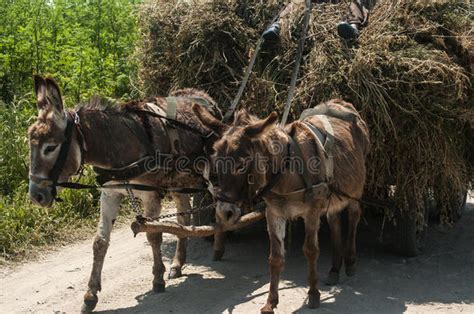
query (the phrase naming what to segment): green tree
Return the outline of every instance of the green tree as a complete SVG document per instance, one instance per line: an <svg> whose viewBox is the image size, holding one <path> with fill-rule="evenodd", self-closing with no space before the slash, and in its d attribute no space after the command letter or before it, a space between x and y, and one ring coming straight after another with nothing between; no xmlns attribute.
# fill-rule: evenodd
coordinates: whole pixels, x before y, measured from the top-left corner
<svg viewBox="0 0 474 314"><path fill-rule="evenodd" d="M0 0L0 18L3 22L0 27L0 99L7 103L17 96L31 91L32 83L31 77L33 73L50 73L64 85L65 94L73 97L75 102L93 94L101 94L114 97L127 97L129 92L129 76L134 75L135 65L129 57L133 51L136 37L136 2L131 0Z"/></svg>

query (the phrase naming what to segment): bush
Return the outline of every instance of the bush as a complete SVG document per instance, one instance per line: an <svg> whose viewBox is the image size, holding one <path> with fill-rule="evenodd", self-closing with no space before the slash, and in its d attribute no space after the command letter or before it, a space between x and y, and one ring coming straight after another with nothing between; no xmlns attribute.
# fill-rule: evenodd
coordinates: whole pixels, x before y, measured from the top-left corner
<svg viewBox="0 0 474 314"><path fill-rule="evenodd" d="M33 73L51 75L61 83L65 104L69 105L99 93L105 96L126 99L133 97L134 91L130 86L130 78L135 76L136 67L133 59L129 58L134 48L137 35L136 22L136 1L124 0L94 0L88 1L66 0L58 1L0 0L0 88L0 254L7 258L15 257L33 246L67 239L81 230L83 225L88 225L97 218L98 191L64 191L59 195L65 200L48 209L33 206L28 199L28 150L27 128L36 119L36 109L33 94ZM93 183L92 171L87 170L83 181Z"/></svg>
<svg viewBox="0 0 474 314"><path fill-rule="evenodd" d="M2 174L0 178L0 194L7 195L13 192L18 186L27 181L28 175L28 147L26 134L28 126L34 121L34 115L37 109L26 99L29 97L24 97L23 99L17 100L8 105L4 104L0 102L0 153L0 173Z"/></svg>

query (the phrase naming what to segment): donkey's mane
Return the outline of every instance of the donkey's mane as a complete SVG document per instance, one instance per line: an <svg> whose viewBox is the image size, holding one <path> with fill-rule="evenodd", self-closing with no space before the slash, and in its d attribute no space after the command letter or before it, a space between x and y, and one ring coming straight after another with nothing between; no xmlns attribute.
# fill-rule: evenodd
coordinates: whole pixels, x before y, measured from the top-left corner
<svg viewBox="0 0 474 314"><path fill-rule="evenodd" d="M118 101L114 99L103 96L92 96L92 97L85 101L78 104L75 108L76 110L105 111L114 110L119 110L121 106L120 106Z"/></svg>
<svg viewBox="0 0 474 314"><path fill-rule="evenodd" d="M115 99L103 96L93 96L88 100L84 102L79 103L75 108L76 111L99 111L105 113L121 113L128 112L134 109L141 107L147 100L134 100L126 102L121 102Z"/></svg>
<svg viewBox="0 0 474 314"><path fill-rule="evenodd" d="M138 109L143 109L146 102L156 103L157 99L162 97L152 97L124 102L108 97L96 95L84 102L78 104L75 108L76 111L99 111L105 113L124 113L134 111ZM216 106L215 102L210 97L207 93L193 88L184 88L171 92L168 96L181 97L197 97L205 99Z"/></svg>

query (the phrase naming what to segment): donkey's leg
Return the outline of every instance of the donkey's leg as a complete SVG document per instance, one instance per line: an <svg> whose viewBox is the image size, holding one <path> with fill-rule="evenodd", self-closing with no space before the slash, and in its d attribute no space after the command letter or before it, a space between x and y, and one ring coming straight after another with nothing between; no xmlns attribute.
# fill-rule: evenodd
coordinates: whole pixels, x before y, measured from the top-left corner
<svg viewBox="0 0 474 314"><path fill-rule="evenodd" d="M97 292L101 290L101 274L105 257L108 247L110 239L110 234L112 230L113 224L118 214L121 200L123 196L119 191L105 190L101 191L100 206L100 218L97 233L93 245L93 261L92 270L88 285L88 290L84 296L84 304L81 312L89 312L94 309L98 301Z"/></svg>
<svg viewBox="0 0 474 314"><path fill-rule="evenodd" d="M332 261L332 266L330 270L327 278L325 282L328 285L336 285L339 281L339 275L340 271L343 261L343 248L342 239L341 220L341 216L339 212L333 211L328 211L327 216L327 220L330 228L331 234Z"/></svg>
<svg viewBox="0 0 474 314"><path fill-rule="evenodd" d="M225 252L225 232L222 231L222 224L219 217L217 215L216 217L216 221L217 223L215 229L214 238L214 242L213 247L214 251L213 260L216 261L220 261L222 258Z"/></svg>
<svg viewBox="0 0 474 314"><path fill-rule="evenodd" d="M261 313L273 313L273 308L275 308L279 302L278 289L280 274L284 267L285 262L284 255L284 242L286 227L286 220L282 218L273 215L267 207L266 213L267 225L270 242L270 253L269 260L271 281L270 282L270 290L266 305L261 309Z"/></svg>
<svg viewBox="0 0 474 314"><path fill-rule="evenodd" d="M319 307L320 303L320 293L317 286L318 279L317 276L317 261L319 257L319 250L318 235L320 220L319 213L315 215L313 211L312 213L305 218L305 240L303 250L305 255L307 259L308 267L308 279L309 283L308 300L308 307L312 309Z"/></svg>
<svg viewBox="0 0 474 314"><path fill-rule="evenodd" d="M169 275L169 279L181 277L182 273L182 267L186 261L186 252L187 238L178 238L175 255L172 263ZM173 200L175 201L177 208L177 212L179 213L191 210L190 196L186 194L176 193L172 193ZM190 225L190 215L188 214L186 215L178 215L177 218L178 222L183 225Z"/></svg>
<svg viewBox="0 0 474 314"><path fill-rule="evenodd" d="M152 272L154 276L153 283L153 292L160 293L165 291L164 273L166 269L163 263L162 258L161 251L162 237L162 233L146 233L147 239L152 249L153 257L153 265ZM155 218L159 216L161 212L161 197L160 193L154 192L142 192L138 194L143 203L145 217Z"/></svg>
<svg viewBox="0 0 474 314"><path fill-rule="evenodd" d="M344 259L345 269L347 276L354 276L356 269L356 239L357 227L360 219L361 213L361 209L360 204L356 201L351 201L347 207L348 213L348 229L345 248L345 254Z"/></svg>

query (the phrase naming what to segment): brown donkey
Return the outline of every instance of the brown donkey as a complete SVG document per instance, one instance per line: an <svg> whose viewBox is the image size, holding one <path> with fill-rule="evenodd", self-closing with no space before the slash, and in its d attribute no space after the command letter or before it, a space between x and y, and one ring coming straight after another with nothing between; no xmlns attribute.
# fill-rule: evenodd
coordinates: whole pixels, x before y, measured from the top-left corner
<svg viewBox="0 0 474 314"><path fill-rule="evenodd" d="M332 264L328 279L328 284L337 284L339 277L339 272L344 261L347 276L354 275L356 256L356 231L361 212L361 208L356 200L362 196L366 173L365 161L369 148L369 138L366 124L351 104L340 100L333 100L315 107L305 118L281 128L276 125L277 113L272 113L266 119L260 120L243 111L238 113L232 126L226 126L198 106L193 107L201 122L222 136L214 145L213 165L217 171L218 179L215 194L219 200L235 203L239 208L243 204L256 198L262 196L267 206L266 215L270 244L270 255L269 260L271 277L270 290L267 303L262 309L262 313L272 313L278 302L278 287L280 275L284 265L284 243L286 220L301 217L305 220L305 241L303 250L308 262L309 279L308 306L316 309L320 303L320 294L317 287L316 261L319 255L318 233L321 215L326 215L330 224L333 255ZM346 207L348 211L349 222L347 238L343 246L340 213Z"/></svg>
<svg viewBox="0 0 474 314"><path fill-rule="evenodd" d="M205 164L207 158L201 158L198 164L192 162L203 156L208 139L193 132L177 127L172 129L163 119L143 112L147 110L164 113L174 110L169 108L169 102L173 101L177 120L207 135L210 131L203 128L192 110L192 104L204 102L215 117L220 117L220 112L213 100L205 93L191 89L181 90L174 93L173 97L164 98L158 97L146 102L134 102L121 106L104 107L97 101L80 106L74 110L64 110L59 86L52 79L35 76L35 90L37 98L38 119L29 129L30 153L30 180L29 193L32 200L40 206L51 206L56 196L56 184L68 181L70 177L78 172L83 163L99 167L107 174L107 169L119 169L152 154L163 154L167 166L150 164L140 176L130 179L130 183L159 187L174 188L203 186L204 180L198 166ZM93 245L93 264L87 292L84 297L84 313L93 310L98 301L97 292L101 290L101 273L110 238L112 227L117 216L122 198L128 194L122 189L102 189L100 200L100 219L96 236ZM147 234L153 253L153 291L162 292L165 288L164 274L165 270L160 249L162 238L162 234ZM161 207L161 192L136 191L136 196L142 201L145 217L156 217L160 215ZM169 275L170 279L180 276L182 267L186 259L186 238L179 238ZM172 193L179 213L191 209L188 194ZM190 215L178 216L179 224L190 225ZM182 157L180 164L175 164L177 154ZM122 183L121 179L110 183ZM172 131L175 135L170 139Z"/></svg>

